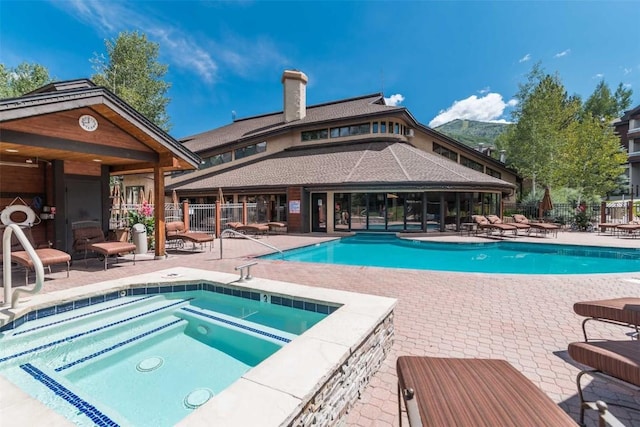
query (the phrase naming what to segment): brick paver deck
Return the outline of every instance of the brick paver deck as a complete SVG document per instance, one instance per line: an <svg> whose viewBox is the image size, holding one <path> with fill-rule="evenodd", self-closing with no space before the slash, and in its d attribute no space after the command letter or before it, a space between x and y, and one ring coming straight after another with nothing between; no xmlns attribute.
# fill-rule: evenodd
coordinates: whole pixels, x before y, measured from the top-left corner
<svg viewBox="0 0 640 427"><path fill-rule="evenodd" d="M403 355L416 355L495 358L506 359L522 372L573 417L577 420L579 402L576 390L575 379L579 369L567 355L567 343L582 340L580 323L582 319L573 313L572 306L575 301L640 295L640 273L577 275L506 275L375 268L260 260L252 269L253 276L337 289L381 295L398 299L395 318L396 335L393 350L378 373L373 378L359 401L350 412L345 424L351 426L398 426L395 365L396 357ZM69 279L61 267L47 276L44 288L47 292L179 266L235 273L234 267L245 262L248 257L264 254L271 250L246 240L230 238L224 240L224 259L219 258L220 239L215 241L214 250L195 253L170 252L167 259L138 261L135 266L127 261L109 265L108 271L102 271L102 263L95 260L73 262ZM593 233L562 232L555 238L539 238L517 237L518 241L596 245L640 248L640 239L621 238ZM608 402L620 402L640 406L640 395L595 379L586 389L588 398L596 396ZM283 249L316 243L328 239L326 235L278 235L261 238L273 246ZM608 338L625 339L624 330L592 321L591 329ZM640 425L640 413L612 407L612 412L626 425ZM437 239L453 241L482 241L482 237L450 236ZM24 286L23 270L14 268L13 284ZM587 425L596 425L595 417L588 413Z"/></svg>

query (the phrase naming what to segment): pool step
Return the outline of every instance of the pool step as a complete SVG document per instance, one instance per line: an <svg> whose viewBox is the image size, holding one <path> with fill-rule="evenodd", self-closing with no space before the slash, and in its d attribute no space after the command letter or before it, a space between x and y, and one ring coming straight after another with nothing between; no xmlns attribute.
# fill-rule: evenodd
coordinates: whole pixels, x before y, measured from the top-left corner
<svg viewBox="0 0 640 427"><path fill-rule="evenodd" d="M200 322L208 323L231 329L265 340L269 341L281 346L286 344L296 337L297 335L246 320L198 307L191 306L183 307L176 311L175 315L182 318L189 319L196 319Z"/></svg>
<svg viewBox="0 0 640 427"><path fill-rule="evenodd" d="M146 299L142 304L131 307L124 313L119 310L107 315L96 306L98 315L76 318L70 323L56 323L56 328L47 325L48 335L39 330L37 336L29 337L27 348L23 339L21 343L17 340L7 342L0 350L0 363L28 354L34 356L42 352L57 352L66 356L71 356L70 353L64 353L68 343L73 343L76 348L80 344L93 346L104 342L113 343L121 333L134 334L157 322L161 322L169 315L182 306L188 305L189 300L168 300L159 296L158 298Z"/></svg>

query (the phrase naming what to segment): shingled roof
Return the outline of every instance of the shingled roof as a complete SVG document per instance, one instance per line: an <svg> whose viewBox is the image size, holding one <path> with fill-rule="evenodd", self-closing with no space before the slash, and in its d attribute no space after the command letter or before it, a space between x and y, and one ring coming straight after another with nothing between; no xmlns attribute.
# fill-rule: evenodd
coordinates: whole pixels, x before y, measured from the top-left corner
<svg viewBox="0 0 640 427"><path fill-rule="evenodd" d="M429 188L480 188L508 191L514 188L512 184L466 167L435 154L425 152L403 142L384 142L380 141L293 149L286 150L252 163L192 178L188 175L182 176L179 182L169 183L166 188L178 187L183 191L196 190L207 188L240 188L286 186L315 186L330 187L334 185L359 187L365 185L390 186L406 188L418 186L422 189Z"/></svg>
<svg viewBox="0 0 640 427"><path fill-rule="evenodd" d="M405 107L389 106L385 105L383 94L377 93L338 101L310 106L306 110L306 116L302 119L286 123L284 119L284 113L280 112L241 119L237 120L230 124L219 128L181 139L186 147L195 152L199 152L228 144L257 138L298 127L307 127L339 119L344 120L361 117L370 117L377 114L386 114L392 111L405 111Z"/></svg>

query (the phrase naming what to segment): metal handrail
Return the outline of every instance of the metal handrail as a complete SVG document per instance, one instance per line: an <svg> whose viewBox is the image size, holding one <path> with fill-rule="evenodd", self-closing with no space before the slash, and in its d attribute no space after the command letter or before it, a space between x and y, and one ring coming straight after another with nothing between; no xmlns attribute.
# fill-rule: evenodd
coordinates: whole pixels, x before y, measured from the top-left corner
<svg viewBox="0 0 640 427"><path fill-rule="evenodd" d="M220 239L220 259L224 258L223 257L223 238L226 235L233 235L245 238L252 241L279 252L284 260L284 255L283 251L274 246L256 239L239 232L231 229L227 229L221 232Z"/></svg>
<svg viewBox="0 0 640 427"><path fill-rule="evenodd" d="M16 307L18 302L20 293L35 294L41 290L44 282L44 268L41 260L30 242L20 227L16 223L7 225L3 234L3 260L4 302L3 307L10 303L12 309ZM12 293L11 276L11 236L14 231L17 238L33 262L36 278L34 287L30 290L21 288L17 289Z"/></svg>

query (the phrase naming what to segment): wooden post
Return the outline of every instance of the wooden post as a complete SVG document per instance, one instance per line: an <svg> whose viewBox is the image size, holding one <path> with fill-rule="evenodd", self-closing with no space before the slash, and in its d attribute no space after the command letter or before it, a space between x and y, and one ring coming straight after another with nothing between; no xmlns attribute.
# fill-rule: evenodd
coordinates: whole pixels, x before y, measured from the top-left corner
<svg viewBox="0 0 640 427"><path fill-rule="evenodd" d="M242 220L243 224L247 224L247 217L248 219L247 210L247 203L248 202L244 201L242 203Z"/></svg>
<svg viewBox="0 0 640 427"><path fill-rule="evenodd" d="M182 207L183 213L183 221L185 225L185 231L189 231L189 204L187 200L186 199L183 203Z"/></svg>
<svg viewBox="0 0 640 427"><path fill-rule="evenodd" d="M165 223L164 200L165 185L163 168L156 166L154 169L154 215L155 222L154 237L155 243L154 258L158 259L166 255L165 246L166 246L165 235Z"/></svg>
<svg viewBox="0 0 640 427"><path fill-rule="evenodd" d="M603 224L607 222L606 219L606 203L604 200L602 203L601 201L600 214L600 223L602 223Z"/></svg>

